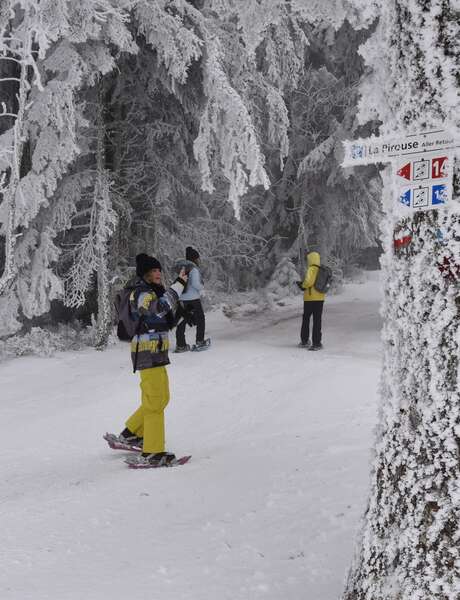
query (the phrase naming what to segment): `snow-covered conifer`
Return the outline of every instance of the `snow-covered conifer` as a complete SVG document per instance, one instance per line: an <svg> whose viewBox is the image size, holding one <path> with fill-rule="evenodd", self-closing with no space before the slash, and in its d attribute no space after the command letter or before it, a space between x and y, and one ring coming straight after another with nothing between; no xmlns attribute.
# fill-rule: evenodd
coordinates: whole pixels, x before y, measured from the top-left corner
<svg viewBox="0 0 460 600"><path fill-rule="evenodd" d="M299 289L296 283L300 280L299 274L292 261L290 258L285 256L280 260L275 269L266 290L270 299L274 302L280 302L290 296L299 295L300 293Z"/></svg>
<svg viewBox="0 0 460 600"><path fill-rule="evenodd" d="M135 47L125 25L126 13L115 1L103 0L97 4L87 1L72 5L61 0L57 2L11 2L7 18L3 13L0 47L1 59L17 60L18 68L16 96L17 100L9 146L2 145L2 151L10 154L5 170L7 178L2 200L2 219L5 238L5 265L0 284L0 292L9 289L8 295L16 295L19 302L13 302L27 319L48 311L52 299L63 297L62 281L53 268L61 252L54 242L58 232L50 217L54 204L66 201L59 197L59 185L80 152L78 133L85 123L75 95L83 85L94 82L95 74L109 72L115 64L107 45L112 44L126 51L133 51ZM90 41L94 42L88 46L78 45Z"/></svg>
<svg viewBox="0 0 460 600"><path fill-rule="evenodd" d="M401 220L396 213L391 174L385 175L384 268L384 365L381 386L381 404L370 496L356 558L348 579L344 600L458 600L460 592L459 551L460 513L459 495L460 401L459 381L460 329L459 297L460 283L460 203L458 183L450 209L416 213ZM372 71L362 91L361 119L378 118L383 122L382 133L446 130L456 138L460 132L459 109L460 37L458 3L442 0L394 0L379 3L380 18L376 31L361 50ZM405 240L403 252L398 242L402 234ZM458 165L454 176L458 182Z"/></svg>

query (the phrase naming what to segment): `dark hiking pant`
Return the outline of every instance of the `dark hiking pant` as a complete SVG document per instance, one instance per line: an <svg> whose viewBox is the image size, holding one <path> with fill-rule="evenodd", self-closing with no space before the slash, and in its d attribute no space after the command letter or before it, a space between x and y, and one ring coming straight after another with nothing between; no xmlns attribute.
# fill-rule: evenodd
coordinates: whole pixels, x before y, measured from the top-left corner
<svg viewBox="0 0 460 600"><path fill-rule="evenodd" d="M200 298L195 300L183 300L184 311L191 312L196 326L196 342L198 343L204 341L205 331L205 316ZM176 329L176 345L182 347L186 345L185 333L186 321L182 320L178 325Z"/></svg>
<svg viewBox="0 0 460 600"><path fill-rule="evenodd" d="M305 301L303 315L301 333L301 341L304 345L309 341L310 327L310 320L313 316L313 323L312 342L315 347L321 344L322 334L321 327L322 329L322 316L324 301Z"/></svg>

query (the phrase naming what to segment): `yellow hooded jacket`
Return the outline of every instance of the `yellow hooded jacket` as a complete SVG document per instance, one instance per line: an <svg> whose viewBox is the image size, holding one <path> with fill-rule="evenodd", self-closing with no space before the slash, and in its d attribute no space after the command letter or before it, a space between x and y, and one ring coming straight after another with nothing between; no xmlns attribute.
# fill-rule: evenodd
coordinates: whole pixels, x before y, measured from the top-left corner
<svg viewBox="0 0 460 600"><path fill-rule="evenodd" d="M318 273L320 264L320 254L317 252L310 252L307 256L308 266L302 286L304 290L304 301L324 301L327 294L318 292L314 287L314 283Z"/></svg>

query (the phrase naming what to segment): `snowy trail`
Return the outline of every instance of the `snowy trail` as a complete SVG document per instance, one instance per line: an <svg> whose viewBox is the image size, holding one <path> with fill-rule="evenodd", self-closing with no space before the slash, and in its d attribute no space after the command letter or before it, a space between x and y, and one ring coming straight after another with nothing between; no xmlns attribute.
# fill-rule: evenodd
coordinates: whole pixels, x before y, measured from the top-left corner
<svg viewBox="0 0 460 600"><path fill-rule="evenodd" d="M346 293L328 302L324 329L325 351L315 354L297 348L300 306L264 328L255 320L235 325L221 320L210 323L214 347L207 353L174 356L170 372L172 402L167 410L167 445L178 454L193 453L192 463L175 469L143 472L127 470L122 462L124 454L108 451L100 437L105 430L119 431L138 400L137 380L130 371L126 346L117 346L104 353L89 351L62 354L52 359L24 358L0 365L3 456L0 501L0 597L4 600L119 600L129 597L153 600L300 600L328 600L338 598L352 556L355 534L365 504L380 363L378 287L374 282L347 287Z"/></svg>

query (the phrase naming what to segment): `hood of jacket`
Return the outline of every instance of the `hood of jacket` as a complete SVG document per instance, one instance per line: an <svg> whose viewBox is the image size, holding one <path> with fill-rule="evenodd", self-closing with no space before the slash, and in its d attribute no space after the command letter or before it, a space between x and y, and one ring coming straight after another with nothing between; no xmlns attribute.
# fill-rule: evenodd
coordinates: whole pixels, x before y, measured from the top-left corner
<svg viewBox="0 0 460 600"><path fill-rule="evenodd" d="M308 253L307 258L308 266L310 266L315 265L320 266L321 262L320 261L320 254L317 252L312 252Z"/></svg>

